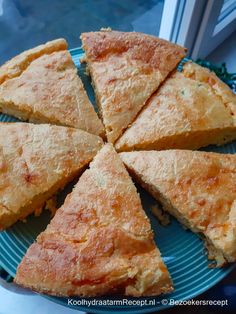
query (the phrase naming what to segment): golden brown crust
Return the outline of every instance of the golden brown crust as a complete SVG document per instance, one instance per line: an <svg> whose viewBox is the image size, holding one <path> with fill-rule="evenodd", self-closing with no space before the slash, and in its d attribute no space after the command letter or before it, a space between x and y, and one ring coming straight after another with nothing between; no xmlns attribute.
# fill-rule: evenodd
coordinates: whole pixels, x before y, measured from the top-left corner
<svg viewBox="0 0 236 314"><path fill-rule="evenodd" d="M56 126L44 125L35 125L27 123L0 123L0 230L7 228L18 220L24 218L31 213L41 208L45 202L49 198L77 175L83 167L87 165L101 147L103 142L99 137L80 130Z"/></svg>
<svg viewBox="0 0 236 314"><path fill-rule="evenodd" d="M198 81L201 83L205 83L222 101L226 108L229 112L234 120L234 121L236 125L236 97L235 95L229 87L229 86L219 79L215 73L206 68L200 66L195 63L191 62L189 62L184 65L183 70L184 76L193 80Z"/></svg>
<svg viewBox="0 0 236 314"><path fill-rule="evenodd" d="M193 231L204 235L209 243L215 248L219 255L214 257L219 259L223 256L226 262L236 262L236 155L199 152L180 150L168 150L166 151L145 151L121 153L120 156L129 170L141 184L145 188L158 200L163 204L165 210L169 211L173 215L182 223Z"/></svg>
<svg viewBox="0 0 236 314"><path fill-rule="evenodd" d="M57 51L67 50L68 46L66 40L62 38L61 38L45 43L47 44L44 44L28 50L18 55L7 62L0 67L0 84L9 79L19 76L27 67L31 62L45 54L50 54Z"/></svg>
<svg viewBox="0 0 236 314"><path fill-rule="evenodd" d="M104 135L104 128L86 94L81 80L77 74L77 70L67 49L67 45L65 40L57 40L27 51L16 57L0 68L0 76L5 77L0 86L0 110L5 113L14 115L20 119L38 123L48 123L78 128L97 135Z"/></svg>
<svg viewBox="0 0 236 314"><path fill-rule="evenodd" d="M107 144L101 150L90 165L90 169L84 172L71 194L67 196L64 204L58 211L46 230L38 236L37 242L30 247L18 268L15 282L22 285L43 293L62 296L92 296L116 293L121 293L134 296L155 295L172 291L172 284L167 270L154 243L149 221L142 208L140 199L134 186L124 166L111 145Z"/></svg>
<svg viewBox="0 0 236 314"><path fill-rule="evenodd" d="M82 33L81 38L86 55L86 59L95 89L96 97L101 110L106 130L108 141L114 143L133 120L144 105L147 100L171 71L176 67L180 60L184 57L186 52L185 48L178 46L164 40L152 36L134 32L102 31L98 32Z"/></svg>
<svg viewBox="0 0 236 314"><path fill-rule="evenodd" d="M177 72L173 74L151 98L146 106L131 126L116 143L116 148L120 151L145 150L158 150L174 148L196 149L211 144L215 144L220 145L236 139L236 97L226 84L223 83L215 74L191 61L184 65L183 72Z"/></svg>
<svg viewBox="0 0 236 314"><path fill-rule="evenodd" d="M100 61L108 58L110 54L116 54L121 55L126 52L128 52L131 59L142 62L143 68L146 64L146 70L149 68L151 72L155 69L167 74L174 69L172 63L174 59L178 59L177 63L186 53L186 49L170 42L153 36L135 32L104 31L99 32L82 33L81 37L84 47L86 50L86 57L91 61Z"/></svg>

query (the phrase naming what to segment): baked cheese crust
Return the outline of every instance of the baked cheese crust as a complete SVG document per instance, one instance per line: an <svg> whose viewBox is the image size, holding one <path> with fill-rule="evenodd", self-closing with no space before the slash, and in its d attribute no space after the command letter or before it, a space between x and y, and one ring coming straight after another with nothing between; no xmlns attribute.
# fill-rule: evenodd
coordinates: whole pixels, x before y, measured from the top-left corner
<svg viewBox="0 0 236 314"><path fill-rule="evenodd" d="M0 68L0 110L4 113L12 115L20 119L36 123L47 123L78 128L97 135L103 135L104 128L87 96L81 80L77 74L77 70L67 49L67 42L63 39L58 39L29 50L15 57Z"/></svg>
<svg viewBox="0 0 236 314"><path fill-rule="evenodd" d="M192 62L189 62L184 65L182 72L176 72L168 79L164 82L162 86L151 98L144 109L130 127L116 143L116 150L121 151L144 150L162 150L174 148L189 149L195 149L212 144L220 145L236 139L236 96L225 83L224 83L212 72Z"/></svg>
<svg viewBox="0 0 236 314"><path fill-rule="evenodd" d="M83 167L89 163L103 144L102 139L99 137L78 129L57 126L45 125L35 125L28 123L0 123L0 231L10 226L20 219L23 219L30 214L41 209L45 202L67 183L77 176Z"/></svg>
<svg viewBox="0 0 236 314"><path fill-rule="evenodd" d="M134 32L122 32L105 30L105 31L82 33L81 38L86 55L85 61L87 62L89 71L91 75L98 105L99 105L106 131L108 141L113 143L121 136L123 132L133 121L148 99L166 77L177 65L186 53L186 49L161 39L152 36Z"/></svg>
<svg viewBox="0 0 236 314"><path fill-rule="evenodd" d="M111 145L107 144L101 150L90 165L90 169L85 171L74 188L71 194L67 196L64 205L59 209L45 231L38 236L37 241L29 249L18 267L15 282L25 287L44 293L60 296L93 296L116 293L134 296L149 296L172 291L172 284L168 271L161 258L159 251L154 243L150 223L143 210L139 196L133 183L119 157Z"/></svg>
<svg viewBox="0 0 236 314"><path fill-rule="evenodd" d="M215 259L220 266L227 262L236 262L236 155L183 150L167 150L165 151L149 151L129 152L119 153L122 159L130 172L144 188L148 190L156 199L162 203L164 209L174 216L185 226L194 232L202 234L205 238L210 252L209 258Z"/></svg>

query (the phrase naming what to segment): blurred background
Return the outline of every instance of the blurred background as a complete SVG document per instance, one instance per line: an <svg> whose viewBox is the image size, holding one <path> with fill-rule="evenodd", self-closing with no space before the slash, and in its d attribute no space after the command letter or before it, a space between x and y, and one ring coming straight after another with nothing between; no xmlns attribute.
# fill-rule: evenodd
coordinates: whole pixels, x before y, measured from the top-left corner
<svg viewBox="0 0 236 314"><path fill-rule="evenodd" d="M189 55L195 58L205 58L215 63L226 61L230 71L236 71L236 66L234 61L236 53L236 0L116 0L16 0L0 0L0 64L22 51L46 41L60 37L66 37L71 49L80 46L80 32L98 30L102 27L110 27L117 30L130 31L139 31L158 36L186 46L189 50Z"/></svg>
<svg viewBox="0 0 236 314"><path fill-rule="evenodd" d="M24 50L53 39L60 37L66 38L69 44L69 48L74 48L81 45L79 37L81 32L98 30L102 27L110 27L115 30L132 31L138 31L158 36L183 45L189 49L189 56L194 59L203 58L208 60L215 64L226 62L229 72L236 72L236 0L108 0L0 0L0 65L6 61ZM15 286L4 279L5 274L0 281L0 314L33 314L59 314L80 313L62 307L47 300L38 295L17 290ZM213 313L220 311L236 313L236 272L234 271L222 282L199 298L205 299L214 298L224 299L230 297L232 302L228 308L220 309L215 307L211 308L202 308L193 307L184 309L187 313L192 312ZM182 307L165 311L165 313L182 313Z"/></svg>

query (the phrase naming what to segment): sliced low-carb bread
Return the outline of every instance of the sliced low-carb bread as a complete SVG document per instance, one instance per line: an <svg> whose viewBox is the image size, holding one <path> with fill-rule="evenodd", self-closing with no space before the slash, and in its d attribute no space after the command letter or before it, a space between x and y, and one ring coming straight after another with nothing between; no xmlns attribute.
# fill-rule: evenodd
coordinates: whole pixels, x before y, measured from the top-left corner
<svg viewBox="0 0 236 314"><path fill-rule="evenodd" d="M159 38L141 33L133 32L123 32L107 30L96 32L82 33L81 38L86 56L84 59L87 63L92 79L98 105L99 106L105 127L108 141L114 143L122 134L127 127L133 122L137 115L151 95L155 92L161 83L166 77L177 65L186 53L185 48L179 46Z"/></svg>
<svg viewBox="0 0 236 314"><path fill-rule="evenodd" d="M35 125L28 123L0 123L0 231L10 226L18 220L24 218L35 211L39 211L45 203L50 198L76 176L92 159L103 144L102 138L77 129L58 126L44 125Z"/></svg>
<svg viewBox="0 0 236 314"><path fill-rule="evenodd" d="M116 293L134 296L150 296L173 291L172 284L168 271L161 258L160 253L154 242L150 223L143 210L139 196L133 183L121 160L111 145L107 144L101 150L90 164L90 168L83 173L71 194L67 196L64 205L59 209L45 231L38 236L37 240L29 249L18 267L15 282L39 292L60 296L90 296L105 295Z"/></svg>
<svg viewBox="0 0 236 314"><path fill-rule="evenodd" d="M236 139L236 97L227 85L220 80L214 73L192 62L189 62L184 65L182 72L176 72L164 82L161 88L151 97L146 106L131 126L125 132L117 142L115 147L119 151L146 150L161 150L174 148L189 149L195 149L212 144L220 145Z"/></svg>
<svg viewBox="0 0 236 314"><path fill-rule="evenodd" d="M22 120L39 123L47 123L72 127L82 129L93 134L100 135L104 135L104 128L87 96L81 80L77 74L77 70L67 49L67 42L63 39L58 39L39 46L24 52L0 67L0 111L4 113L12 115Z"/></svg>
<svg viewBox="0 0 236 314"><path fill-rule="evenodd" d="M236 155L183 150L167 150L165 151L150 151L128 152L121 153L120 156L130 172L143 187L152 194L153 197L160 201L164 209L175 217L186 227L197 233L201 234L205 238L209 254L209 258L216 260L219 267L225 263L236 261Z"/></svg>

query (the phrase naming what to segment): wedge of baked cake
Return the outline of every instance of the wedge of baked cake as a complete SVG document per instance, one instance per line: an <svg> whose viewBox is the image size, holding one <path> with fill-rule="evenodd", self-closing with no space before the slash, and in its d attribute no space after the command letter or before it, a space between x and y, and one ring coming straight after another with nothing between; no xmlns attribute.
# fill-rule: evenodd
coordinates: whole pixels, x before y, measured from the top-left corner
<svg viewBox="0 0 236 314"><path fill-rule="evenodd" d="M47 200L51 198L54 194L80 173L80 172L92 159L103 144L102 138L77 129L58 126L46 125L35 125L28 123L0 123L0 230L7 228L20 219L24 219L28 215L41 209Z"/></svg>
<svg viewBox="0 0 236 314"><path fill-rule="evenodd" d="M44 293L60 296L95 296L116 293L134 296L149 296L172 291L172 284L168 271L161 258L159 251L154 243L150 223L142 208L140 198L130 177L118 155L110 144L106 144L91 163L90 168L83 173L71 194L67 196L64 205L59 209L45 231L38 236L37 240L29 249L18 267L15 282L25 287Z"/></svg>
<svg viewBox="0 0 236 314"><path fill-rule="evenodd" d="M137 115L151 95L155 92L161 83L166 77L177 65L186 53L186 49L156 37L136 32L123 32L107 30L102 30L97 32L82 33L81 38L86 56L83 60L87 62L89 72L90 72L95 90L97 102L101 112L106 131L108 141L114 143L122 134L127 127L133 122Z"/></svg>
<svg viewBox="0 0 236 314"><path fill-rule="evenodd" d="M217 261L218 267L225 263L236 261L236 155L183 150L167 150L165 151L149 151L127 152L121 153L120 156L130 172L143 187L148 191L162 204L164 209L175 217L186 227L203 236L209 251L209 258Z"/></svg>
<svg viewBox="0 0 236 314"><path fill-rule="evenodd" d="M12 115L22 120L40 123L47 123L72 127L82 129L93 134L100 135L104 134L104 128L86 94L81 80L77 74L77 70L67 49L67 42L63 39L57 39L24 52L14 58L0 67L0 111L4 113Z"/></svg>
<svg viewBox="0 0 236 314"><path fill-rule="evenodd" d="M236 139L236 96L225 83L224 83L212 72L192 62L189 62L184 65L182 72L176 72L164 82L162 87L151 97L146 106L131 126L125 132L117 142L115 147L120 151L145 150L161 150L174 148L189 149L195 149L212 144L220 145Z"/></svg>

